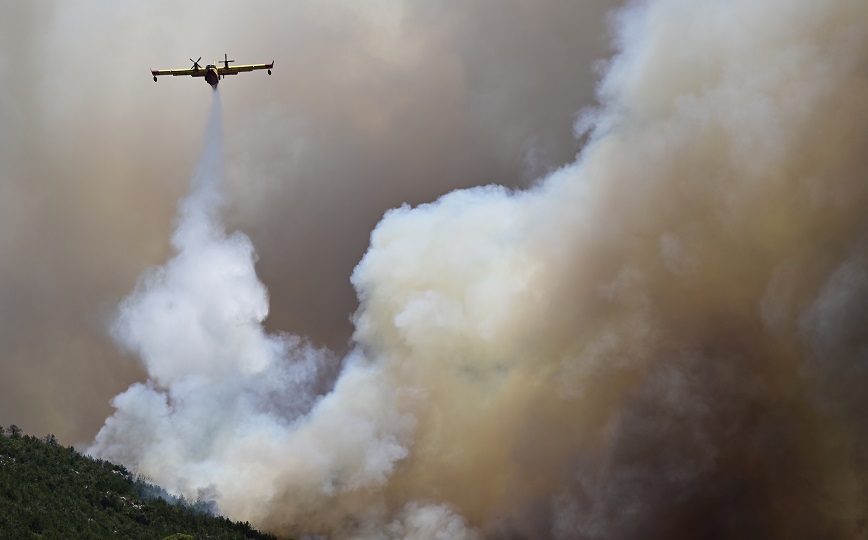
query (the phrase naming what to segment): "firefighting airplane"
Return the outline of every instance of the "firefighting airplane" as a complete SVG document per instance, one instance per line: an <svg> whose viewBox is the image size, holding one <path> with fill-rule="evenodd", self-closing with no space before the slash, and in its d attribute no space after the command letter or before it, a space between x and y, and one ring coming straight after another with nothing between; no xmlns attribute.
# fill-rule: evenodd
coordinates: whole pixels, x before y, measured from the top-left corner
<svg viewBox="0 0 868 540"><path fill-rule="evenodd" d="M224 54L224 61L215 62L215 64L209 64L202 68L199 64L201 57L197 60L190 59L193 63L193 67L188 69L150 70L153 76L154 82L157 82L157 76L170 75L176 76L189 75L193 77L204 77L206 82L216 89L220 79L228 75L233 75L244 72L263 69L267 69L270 76L274 62L267 64L256 64L229 66L235 60L228 60L228 54ZM222 62L224 66L216 66Z"/></svg>

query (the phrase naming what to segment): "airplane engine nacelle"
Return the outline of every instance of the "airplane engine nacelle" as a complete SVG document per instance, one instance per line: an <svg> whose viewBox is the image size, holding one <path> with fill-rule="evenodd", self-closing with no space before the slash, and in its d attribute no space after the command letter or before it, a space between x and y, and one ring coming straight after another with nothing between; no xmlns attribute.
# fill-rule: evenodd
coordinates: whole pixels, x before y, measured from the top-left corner
<svg viewBox="0 0 868 540"><path fill-rule="evenodd" d="M153 76L154 83L155 82L157 82L157 76Z"/></svg>

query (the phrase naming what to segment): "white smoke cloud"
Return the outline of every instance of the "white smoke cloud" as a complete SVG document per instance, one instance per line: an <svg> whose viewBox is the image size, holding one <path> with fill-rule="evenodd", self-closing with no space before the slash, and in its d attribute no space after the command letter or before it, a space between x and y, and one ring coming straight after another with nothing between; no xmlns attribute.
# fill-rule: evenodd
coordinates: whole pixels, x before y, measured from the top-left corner
<svg viewBox="0 0 868 540"><path fill-rule="evenodd" d="M350 278L359 295L353 346L332 389L314 391L326 351L311 349L301 338L266 334L267 294L255 274L253 248L244 234L226 234L219 222L219 122L210 126L202 165L175 231L176 257L146 277L123 304L114 333L120 343L141 355L151 378L114 399L115 409L90 452L118 461L183 494L214 493L223 512L277 530L362 538L580 537L601 538L739 536L782 537L831 531L843 537L857 529L861 514L803 507L818 482L832 493L852 498L864 476L848 456L866 442L823 446L833 429L860 431L850 416L863 398L824 395L824 385L865 355L856 334L866 318L849 292L864 300L863 259L839 246L860 252L866 194L864 183L868 86L858 68L868 60L868 7L842 0L806 4L658 0L634 3L619 19L621 53L612 61L601 87L602 108L592 114L591 142L576 162L553 173L528 192L494 186L453 192L428 205L392 209L374 229L370 247ZM802 372L805 359L836 354L839 367L819 369L818 380ZM813 407L817 392L838 403L832 428Z"/></svg>
<svg viewBox="0 0 868 540"><path fill-rule="evenodd" d="M135 384L112 401L117 413L107 420L89 452L123 463L189 498L205 492L217 497L222 510L248 519L263 520L263 502L290 484L294 493L304 494L299 507L326 506L328 498L383 486L391 475L397 462L407 457L414 419L399 409L395 389L383 367L355 353L346 359L343 373L330 394L319 397L313 394L319 367L328 351L312 349L297 337L267 334L261 326L268 313L267 291L255 274L255 254L249 239L241 233L226 234L220 221L223 158L220 99L215 91L202 159L194 176L192 193L182 202L173 241L175 257L143 276L136 291L122 303L112 333L120 345L139 355L149 373L148 384ZM427 510L421 506L408 509L406 521L396 521L391 527L424 535L442 521L451 531L464 526L441 506Z"/></svg>

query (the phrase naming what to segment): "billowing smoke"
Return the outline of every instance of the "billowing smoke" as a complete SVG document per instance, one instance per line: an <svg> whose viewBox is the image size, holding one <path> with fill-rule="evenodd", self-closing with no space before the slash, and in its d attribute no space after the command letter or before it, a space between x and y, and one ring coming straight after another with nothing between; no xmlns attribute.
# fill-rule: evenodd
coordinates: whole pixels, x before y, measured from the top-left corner
<svg viewBox="0 0 868 540"><path fill-rule="evenodd" d="M622 0L501 0L437 3L408 0L300 0L295 2L204 0L107 3L103 0L4 2L0 35L0 243L0 425L14 423L35 434L53 433L66 444L89 443L110 413L109 399L146 375L134 355L120 355L104 329L116 306L134 287L143 268L159 265L171 254L172 217L199 156L201 133L210 103L210 88L200 79L178 77L152 82L148 68L186 67L190 56L209 62L227 52L239 62L277 61L272 76L260 71L221 82L226 129L226 227L249 235L258 253L257 273L269 290L270 310L265 325L272 333L288 329L338 353L328 371L337 371L353 329L349 317L359 304L348 277L368 246L370 232L386 210L404 203L419 204L456 189L493 182L517 187L574 158L583 141L572 136L573 115L594 100L595 61L608 55L606 12Z"/></svg>
<svg viewBox="0 0 868 540"><path fill-rule="evenodd" d="M360 301L351 348L336 378L327 375L330 354L297 337L268 334L261 326L268 311L266 291L255 275L252 243L240 233L226 234L219 220L219 129L212 123L192 195L182 204L171 261L142 279L138 288L122 305L113 333L142 358L150 378L114 399L115 412L97 437L92 453L124 463L188 497L214 497L223 512L276 531L360 538L851 538L865 535L868 477L865 471L868 295L868 4L844 0L822 2L651 0L631 4L617 19L619 49L599 86L601 107L581 117L590 142L577 159L522 192L495 186L451 192L433 203L390 210L373 231L369 248L351 276Z"/></svg>
<svg viewBox="0 0 868 540"><path fill-rule="evenodd" d="M255 253L249 239L241 233L227 235L219 219L223 198L223 150L220 99L215 91L202 158L192 182L192 193L182 202L177 226L172 241L177 254L165 265L143 276L137 291L124 301L112 331L119 343L141 356L150 377L148 384L135 384L112 401L117 410L98 435L91 452L126 464L189 497L215 497L229 513L268 524L264 505L290 481L295 492L306 494L280 525L294 524L326 530L344 527L345 519L365 519L352 529L384 526L382 510L369 518L369 501L329 510L327 500L382 487L393 473L397 462L407 457L415 419L400 406L401 393L382 367L358 354L350 356L333 392L317 399L317 379L329 353L314 349L296 337L267 335L261 326L268 313L267 291L254 272ZM453 538L464 530L463 521L444 506L410 506L404 520L389 525L397 536L424 535L445 528ZM267 490L262 493L251 493L252 485Z"/></svg>

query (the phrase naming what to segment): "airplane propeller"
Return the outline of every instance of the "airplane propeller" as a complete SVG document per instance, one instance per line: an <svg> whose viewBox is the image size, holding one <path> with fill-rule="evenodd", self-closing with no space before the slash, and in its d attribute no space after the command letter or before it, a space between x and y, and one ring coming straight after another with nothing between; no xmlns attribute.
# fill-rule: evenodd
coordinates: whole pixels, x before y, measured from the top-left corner
<svg viewBox="0 0 868 540"><path fill-rule="evenodd" d="M199 60L193 60L191 57L190 61L193 62L193 66L192 69L201 69L201 67L198 63L201 59L202 58L201 56L197 59Z"/></svg>
<svg viewBox="0 0 868 540"><path fill-rule="evenodd" d="M229 67L229 63L234 62L236 61L232 60L229 60L228 57L228 53L224 53L224 65L227 70ZM220 77L222 78L226 77L224 76L226 75L222 76Z"/></svg>

